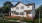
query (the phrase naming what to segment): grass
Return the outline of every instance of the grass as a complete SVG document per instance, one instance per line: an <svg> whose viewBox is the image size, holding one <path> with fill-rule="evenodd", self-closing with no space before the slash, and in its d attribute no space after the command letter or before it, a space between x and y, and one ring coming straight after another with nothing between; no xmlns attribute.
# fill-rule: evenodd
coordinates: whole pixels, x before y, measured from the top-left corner
<svg viewBox="0 0 42 23"><path fill-rule="evenodd" d="M39 23L39 18L35 19L34 21L30 20L23 19L25 20L22 21L26 22L30 22ZM42 23L42 18L40 18L40 23Z"/></svg>
<svg viewBox="0 0 42 23"><path fill-rule="evenodd" d="M0 22L1 23L19 23L17 22L12 22L3 20L1 21ZM34 20L34 23L39 23L39 18L38 18ZM32 22L32 20L23 20L26 22ZM40 18L40 22L42 23L42 18ZM7 19L10 20L18 20L16 19Z"/></svg>
<svg viewBox="0 0 42 23"><path fill-rule="evenodd" d="M35 23L39 23L39 18L38 18L34 20ZM40 18L40 23L42 23L42 18Z"/></svg>
<svg viewBox="0 0 42 23"><path fill-rule="evenodd" d="M32 20L27 20L25 19L22 21L27 22L32 22Z"/></svg>
<svg viewBox="0 0 42 23"><path fill-rule="evenodd" d="M18 23L20 22L15 22L3 20L0 20L0 23ZM19 19L11 18L12 19L9 18L6 20L17 20Z"/></svg>
<svg viewBox="0 0 42 23"><path fill-rule="evenodd" d="M17 18L5 18L8 20L20 20ZM0 21L0 23L11 23L13 22L6 21L2 20L4 21ZM39 23L39 18L38 18L34 20L34 23ZM21 21L28 22L32 22L32 20L28 20L25 19ZM42 18L40 18L40 22L42 23Z"/></svg>
<svg viewBox="0 0 42 23"><path fill-rule="evenodd" d="M34 20L34 23L39 23L39 18L38 18Z"/></svg>
<svg viewBox="0 0 42 23"><path fill-rule="evenodd" d="M15 22L3 20L0 20L0 23L18 23L20 22Z"/></svg>
<svg viewBox="0 0 42 23"><path fill-rule="evenodd" d="M7 20L20 20L17 18L7 18Z"/></svg>
<svg viewBox="0 0 42 23"><path fill-rule="evenodd" d="M32 20L22 20L25 22L32 22Z"/></svg>
<svg viewBox="0 0 42 23"><path fill-rule="evenodd" d="M40 22L42 22L42 18L40 18Z"/></svg>
<svg viewBox="0 0 42 23"><path fill-rule="evenodd" d="M25 18L21 21L28 22L32 22L34 20L29 20Z"/></svg>

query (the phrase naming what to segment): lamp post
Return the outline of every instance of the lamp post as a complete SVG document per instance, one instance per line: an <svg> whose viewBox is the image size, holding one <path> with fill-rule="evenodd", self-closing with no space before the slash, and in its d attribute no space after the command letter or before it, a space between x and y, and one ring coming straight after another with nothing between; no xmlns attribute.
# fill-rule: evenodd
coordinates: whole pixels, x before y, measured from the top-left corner
<svg viewBox="0 0 42 23"><path fill-rule="evenodd" d="M40 23L40 8L39 10L39 23Z"/></svg>

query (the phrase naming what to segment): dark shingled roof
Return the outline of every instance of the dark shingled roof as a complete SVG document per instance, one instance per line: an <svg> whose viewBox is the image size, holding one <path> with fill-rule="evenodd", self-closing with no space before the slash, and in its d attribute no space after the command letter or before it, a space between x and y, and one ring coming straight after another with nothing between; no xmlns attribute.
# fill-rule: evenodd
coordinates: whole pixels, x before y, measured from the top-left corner
<svg viewBox="0 0 42 23"><path fill-rule="evenodd" d="M34 5L35 8L35 3L27 3L29 4L25 4L23 5L27 5L25 6ZM14 7L15 7L20 3L22 3L22 5L23 3L19 1Z"/></svg>

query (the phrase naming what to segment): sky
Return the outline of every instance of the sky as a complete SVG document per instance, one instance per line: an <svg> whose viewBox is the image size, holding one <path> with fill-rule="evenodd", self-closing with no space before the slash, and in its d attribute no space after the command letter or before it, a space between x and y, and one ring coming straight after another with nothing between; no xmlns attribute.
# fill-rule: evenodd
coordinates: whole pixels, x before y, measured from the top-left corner
<svg viewBox="0 0 42 23"><path fill-rule="evenodd" d="M2 7L5 2L8 1L12 2L13 5L17 5L15 4L19 2L17 1L19 1L25 4L31 3L35 3L35 8L38 8L41 4L42 6L42 0L0 0L0 7Z"/></svg>

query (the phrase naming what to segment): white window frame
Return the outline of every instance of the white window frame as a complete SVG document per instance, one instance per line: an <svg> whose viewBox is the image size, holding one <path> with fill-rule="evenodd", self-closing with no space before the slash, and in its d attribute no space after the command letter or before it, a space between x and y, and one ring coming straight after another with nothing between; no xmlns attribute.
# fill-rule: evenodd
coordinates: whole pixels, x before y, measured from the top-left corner
<svg viewBox="0 0 42 23"><path fill-rule="evenodd" d="M20 9L18 8L20 7L16 7L16 10Z"/></svg>
<svg viewBox="0 0 42 23"><path fill-rule="evenodd" d="M24 12L20 12L20 15L25 15L24 14ZM21 14L21 13L22 13L23 14Z"/></svg>
<svg viewBox="0 0 42 23"><path fill-rule="evenodd" d="M31 14L31 12L28 12L28 14Z"/></svg>
<svg viewBox="0 0 42 23"><path fill-rule="evenodd" d="M11 11L12 14L15 14L15 11Z"/></svg>
<svg viewBox="0 0 42 23"><path fill-rule="evenodd" d="M29 6L26 7L29 8Z"/></svg>
<svg viewBox="0 0 42 23"><path fill-rule="evenodd" d="M16 12L16 15L19 15L19 12Z"/></svg>
<svg viewBox="0 0 42 23"><path fill-rule="evenodd" d="M21 6L21 9L24 9L24 6Z"/></svg>

